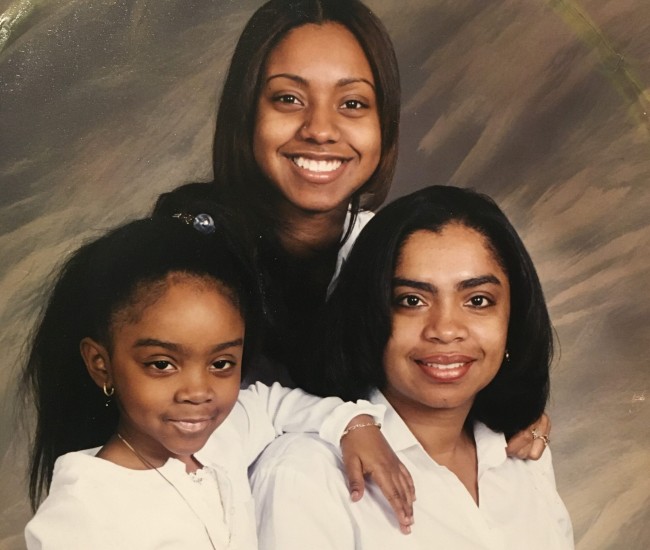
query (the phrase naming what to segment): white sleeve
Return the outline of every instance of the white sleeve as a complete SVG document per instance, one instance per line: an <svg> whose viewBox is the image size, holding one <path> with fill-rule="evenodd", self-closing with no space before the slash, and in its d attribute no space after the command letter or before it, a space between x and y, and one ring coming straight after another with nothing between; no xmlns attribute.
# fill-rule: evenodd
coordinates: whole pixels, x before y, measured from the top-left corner
<svg viewBox="0 0 650 550"><path fill-rule="evenodd" d="M532 462L536 476L536 484L540 493L546 497L548 501L547 510L552 519L558 526L557 532L565 546L562 548L574 548L574 539L571 519L565 505L557 491L551 452L550 447L547 447L539 460Z"/></svg>
<svg viewBox="0 0 650 550"><path fill-rule="evenodd" d="M357 415L366 414L373 416L377 422L382 422L385 409L383 405L376 405L360 399L357 403L345 402L336 397L321 398L309 394L299 389L288 389L275 382L271 387L259 382L241 391L237 403L231 414L232 420L237 429L242 440L248 464L252 463L262 451L275 437L288 432L315 432L324 440L338 448L341 436L348 423Z"/></svg>
<svg viewBox="0 0 650 550"><path fill-rule="evenodd" d="M75 548L91 548L99 550L109 550L116 547L116 541L104 514L95 507L69 494L62 494L45 501L34 517L27 525L25 529L26 546L28 550L69 550Z"/></svg>
<svg viewBox="0 0 650 550"><path fill-rule="evenodd" d="M279 453L271 447L274 457L257 465L251 478L251 483L255 504L259 550L303 550L311 547L320 550L355 550L355 529L349 510L350 500L341 471L312 446L303 450L302 455L298 457L283 453L282 439L294 437L288 434L272 445L280 444ZM333 449L325 451L334 457Z"/></svg>

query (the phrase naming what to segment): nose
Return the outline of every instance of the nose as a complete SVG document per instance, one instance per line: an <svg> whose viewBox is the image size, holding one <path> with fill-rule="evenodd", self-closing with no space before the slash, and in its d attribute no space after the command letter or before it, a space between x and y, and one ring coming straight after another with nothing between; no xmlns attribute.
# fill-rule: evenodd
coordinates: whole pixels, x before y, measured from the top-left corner
<svg viewBox="0 0 650 550"><path fill-rule="evenodd" d="M435 341L441 343L450 343L462 341L468 337L468 331L462 309L454 306L453 304L441 304L439 307L431 308L425 325L423 329L423 335L426 340Z"/></svg>
<svg viewBox="0 0 650 550"><path fill-rule="evenodd" d="M212 385L213 377L204 367L200 369L186 369L179 378L179 384L175 396L177 402L199 404L210 402L215 396Z"/></svg>
<svg viewBox="0 0 650 550"><path fill-rule="evenodd" d="M336 110L325 104L315 104L305 109L305 116L304 121L298 132L299 137L305 141L319 144L334 143L340 139L340 132L336 119L337 115Z"/></svg>

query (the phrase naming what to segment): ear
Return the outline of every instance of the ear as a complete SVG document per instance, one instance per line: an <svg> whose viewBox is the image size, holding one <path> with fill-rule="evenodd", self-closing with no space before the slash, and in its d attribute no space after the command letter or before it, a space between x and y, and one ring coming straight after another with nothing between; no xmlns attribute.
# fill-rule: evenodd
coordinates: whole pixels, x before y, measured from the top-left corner
<svg viewBox="0 0 650 550"><path fill-rule="evenodd" d="M80 341L80 351L88 372L91 377L100 388L113 386L110 370L110 362L109 355L105 347L89 337L86 337Z"/></svg>

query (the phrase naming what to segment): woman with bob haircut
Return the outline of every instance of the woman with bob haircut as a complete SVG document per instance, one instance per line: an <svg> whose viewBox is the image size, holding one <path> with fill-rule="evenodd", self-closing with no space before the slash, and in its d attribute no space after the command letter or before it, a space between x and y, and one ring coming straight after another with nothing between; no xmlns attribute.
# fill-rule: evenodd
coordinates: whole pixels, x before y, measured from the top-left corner
<svg viewBox="0 0 650 550"><path fill-rule="evenodd" d="M258 508L258 535L263 549L311 547L326 549L420 548L433 544L441 548L574 548L570 518L556 490L550 452L546 452L539 461L522 461L506 457L506 438L533 423L543 412L549 393L549 371L553 348L552 329L540 283L528 251L503 213L489 197L458 187L432 186L397 200L380 211L362 232L343 269L314 336L304 349L313 393L365 399L388 407L382 431L413 477L419 496L414 505L415 526L407 539L395 539L386 523L389 510L371 487L364 502L349 505L340 473L341 463L327 446L308 436L284 436L269 447L258 462L251 479ZM533 437L548 446L548 434L533 429ZM291 494L299 485L301 495Z"/></svg>
<svg viewBox="0 0 650 550"><path fill-rule="evenodd" d="M298 350L318 311L323 307L337 275L358 234L387 196L396 167L400 110L400 78L394 49L387 31L370 9L358 0L271 0L260 7L248 21L235 48L219 104L213 154L215 182L188 184L160 196L153 215L166 216L186 209L198 200L210 198L224 205L233 213L238 230L256 258L265 300L264 326L260 358L251 365L247 381L280 382L286 385L311 386L310 375ZM513 437L508 452L521 458L539 458L544 448L526 432ZM538 421L546 432L551 428L545 414Z"/></svg>

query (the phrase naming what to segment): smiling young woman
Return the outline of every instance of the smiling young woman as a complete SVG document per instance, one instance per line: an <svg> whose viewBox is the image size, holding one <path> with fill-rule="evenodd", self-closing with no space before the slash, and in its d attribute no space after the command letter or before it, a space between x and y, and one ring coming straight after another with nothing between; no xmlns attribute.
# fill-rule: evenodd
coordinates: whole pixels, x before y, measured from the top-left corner
<svg viewBox="0 0 650 550"><path fill-rule="evenodd" d="M400 98L399 74L392 43L383 25L366 6L356 0L271 0L258 9L247 23L235 48L219 105L214 146L214 184L189 184L161 197L155 211L164 216L183 209L202 196L213 196L237 214L241 233L249 236L252 252L257 258L267 304L263 359L252 366L250 379L301 383L302 361L296 350L316 312L324 305L329 287L360 230L386 197L396 165Z"/></svg>
<svg viewBox="0 0 650 550"><path fill-rule="evenodd" d="M369 180L379 163L381 147L380 130L373 73L362 49L352 33L340 24L326 23L322 25L309 24L292 30L271 53L266 64L262 90L259 96L253 146L255 159L273 187L278 191L275 202L287 224L287 230L318 213L325 214L330 226L339 229L335 237L339 238L351 197Z"/></svg>

